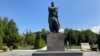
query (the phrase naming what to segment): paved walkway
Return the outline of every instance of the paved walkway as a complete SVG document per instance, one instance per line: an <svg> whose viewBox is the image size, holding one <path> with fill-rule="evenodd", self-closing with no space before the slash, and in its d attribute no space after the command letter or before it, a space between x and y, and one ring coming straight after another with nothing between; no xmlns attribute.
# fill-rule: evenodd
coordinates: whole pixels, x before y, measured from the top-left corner
<svg viewBox="0 0 100 56"><path fill-rule="evenodd" d="M0 54L0 56L32 56L32 53L36 52L36 50L14 50L10 52L5 52ZM100 52L83 52L83 56L100 56Z"/></svg>
<svg viewBox="0 0 100 56"><path fill-rule="evenodd" d="M14 50L12 51L0 53L0 56L32 56L32 53L37 52L35 51L39 51L37 50ZM83 56L100 56L100 52L83 52ZM70 49L73 51L80 51L80 49ZM45 50L46 50L46 47L43 48L39 50ZM67 50L66 49L66 51L67 51Z"/></svg>
<svg viewBox="0 0 100 56"><path fill-rule="evenodd" d="M100 56L100 52L85 52L84 51L83 56Z"/></svg>
<svg viewBox="0 0 100 56"><path fill-rule="evenodd" d="M0 56L32 56L32 53L36 52L38 50L14 50L12 51L0 53Z"/></svg>

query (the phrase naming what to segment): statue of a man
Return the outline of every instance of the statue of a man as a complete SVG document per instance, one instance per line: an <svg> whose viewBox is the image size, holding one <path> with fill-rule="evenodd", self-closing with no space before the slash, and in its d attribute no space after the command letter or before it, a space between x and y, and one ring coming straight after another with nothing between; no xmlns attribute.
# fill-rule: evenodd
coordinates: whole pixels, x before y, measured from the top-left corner
<svg viewBox="0 0 100 56"><path fill-rule="evenodd" d="M59 31L60 26L58 18L58 8L54 6L54 2L51 2L51 7L48 7L49 14L48 18L49 26L50 31L54 33L58 33Z"/></svg>

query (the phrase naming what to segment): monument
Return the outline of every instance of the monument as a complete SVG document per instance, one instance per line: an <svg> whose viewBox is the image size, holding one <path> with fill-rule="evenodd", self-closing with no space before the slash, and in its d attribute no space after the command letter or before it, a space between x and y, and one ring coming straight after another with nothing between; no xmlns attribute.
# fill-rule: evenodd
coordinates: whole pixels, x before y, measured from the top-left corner
<svg viewBox="0 0 100 56"><path fill-rule="evenodd" d="M54 2L51 2L51 6L49 7L48 8L49 15L48 16L48 20L50 32L47 36L47 50L45 51L38 51L32 54L32 56L83 56L83 53L81 52L67 51L64 50L64 35L61 33L59 33L60 25L58 18L58 9L59 8L55 7Z"/></svg>
<svg viewBox="0 0 100 56"><path fill-rule="evenodd" d="M50 51L64 51L64 35L60 33L59 32L60 26L58 18L58 9L59 8L55 7L54 2L51 2L51 6L49 7L48 8L48 13L49 11L48 19L49 27L51 34L50 32L47 36L47 50Z"/></svg>
<svg viewBox="0 0 100 56"><path fill-rule="evenodd" d="M58 9L59 8L55 7L54 2L51 2L51 7L48 7L49 14L48 17L49 28L51 32L56 33L58 33L60 26L58 18Z"/></svg>

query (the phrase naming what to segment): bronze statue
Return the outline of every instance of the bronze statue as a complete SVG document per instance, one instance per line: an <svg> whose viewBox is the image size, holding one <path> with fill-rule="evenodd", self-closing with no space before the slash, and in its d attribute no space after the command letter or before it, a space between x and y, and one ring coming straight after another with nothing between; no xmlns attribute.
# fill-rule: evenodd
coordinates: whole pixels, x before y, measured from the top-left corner
<svg viewBox="0 0 100 56"><path fill-rule="evenodd" d="M48 19L49 27L50 31L54 33L58 33L59 31L60 26L58 18L58 8L54 6L54 2L51 2L51 7L48 7L49 14Z"/></svg>

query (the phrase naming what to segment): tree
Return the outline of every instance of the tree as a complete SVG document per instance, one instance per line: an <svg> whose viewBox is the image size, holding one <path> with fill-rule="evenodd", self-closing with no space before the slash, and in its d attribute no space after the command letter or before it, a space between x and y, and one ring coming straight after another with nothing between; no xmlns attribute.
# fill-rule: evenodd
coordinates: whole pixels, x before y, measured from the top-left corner
<svg viewBox="0 0 100 56"><path fill-rule="evenodd" d="M3 24L1 16L0 18L0 50L2 48L3 42Z"/></svg>
<svg viewBox="0 0 100 56"><path fill-rule="evenodd" d="M31 45L34 45L35 39L35 34L30 31L31 32L27 32L26 36L27 34L27 43Z"/></svg>
<svg viewBox="0 0 100 56"><path fill-rule="evenodd" d="M25 39L24 35L20 35L22 34L18 35L20 36L20 40L22 41L19 42L20 46L24 46L25 44Z"/></svg>
<svg viewBox="0 0 100 56"><path fill-rule="evenodd" d="M78 39L78 44L83 43L81 42L85 42L85 35L83 31L82 30L79 34Z"/></svg>
<svg viewBox="0 0 100 56"><path fill-rule="evenodd" d="M9 42L8 30L9 30L8 27L8 17L4 17L3 22L3 26L4 26L3 30L4 34L3 39L3 43L6 44L7 42L8 40Z"/></svg>
<svg viewBox="0 0 100 56"><path fill-rule="evenodd" d="M100 34L98 34L97 45L98 43L98 48L100 51Z"/></svg>
<svg viewBox="0 0 100 56"><path fill-rule="evenodd" d="M78 37L77 30L74 30L72 34L73 38L72 37L73 41L72 39L73 43L74 44L78 44Z"/></svg>
<svg viewBox="0 0 100 56"><path fill-rule="evenodd" d="M7 43L8 48L10 46L14 46L15 45L20 41L20 37L18 32L18 28L17 28L16 24L13 19L12 19L8 21L8 18L6 17L4 17L4 22L3 20L4 24L4 35L3 40L5 41L3 41L6 45Z"/></svg>
<svg viewBox="0 0 100 56"><path fill-rule="evenodd" d="M86 42L89 42L91 44L96 43L97 39L97 37L95 33L88 29L87 31L86 29L84 33L85 35Z"/></svg>
<svg viewBox="0 0 100 56"><path fill-rule="evenodd" d="M72 36L73 30L71 28L68 32L67 39L68 40L70 44L70 48L71 48L72 40L73 37Z"/></svg>
<svg viewBox="0 0 100 56"><path fill-rule="evenodd" d="M78 44L78 45L82 42L89 42L91 44L95 44L97 40L97 34L88 29L86 30L80 30L82 31L74 30L66 28L64 31L65 41L64 42L66 45L66 41L69 41L70 44Z"/></svg>
<svg viewBox="0 0 100 56"><path fill-rule="evenodd" d="M64 43L66 46L66 41L68 41L67 38L68 33L69 29L67 28L65 28L64 31Z"/></svg>
<svg viewBox="0 0 100 56"><path fill-rule="evenodd" d="M50 32L45 29L42 29L41 34L43 36L41 36L45 41L47 43L46 39L47 41L47 34Z"/></svg>
<svg viewBox="0 0 100 56"><path fill-rule="evenodd" d="M75 39L77 37L73 30L71 28L68 32L67 39L69 41L70 45L73 44L75 44L76 40L75 42Z"/></svg>
<svg viewBox="0 0 100 56"><path fill-rule="evenodd" d="M42 33L38 32L36 34L35 44L34 45L34 49L38 49L44 47L46 44L44 40L41 36L41 34Z"/></svg>

